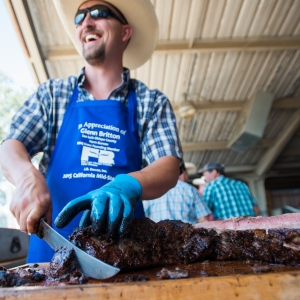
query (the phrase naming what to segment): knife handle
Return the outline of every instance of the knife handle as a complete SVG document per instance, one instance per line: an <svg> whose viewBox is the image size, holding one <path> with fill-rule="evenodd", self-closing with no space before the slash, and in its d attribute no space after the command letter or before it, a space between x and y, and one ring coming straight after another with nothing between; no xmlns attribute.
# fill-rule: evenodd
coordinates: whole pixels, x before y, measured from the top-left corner
<svg viewBox="0 0 300 300"><path fill-rule="evenodd" d="M43 234L43 223L42 225L43 221L42 223L43 220L46 224L47 222L47 221L45 217L44 217L40 219L38 227L38 230L36 234L40 239L43 239L44 235Z"/></svg>

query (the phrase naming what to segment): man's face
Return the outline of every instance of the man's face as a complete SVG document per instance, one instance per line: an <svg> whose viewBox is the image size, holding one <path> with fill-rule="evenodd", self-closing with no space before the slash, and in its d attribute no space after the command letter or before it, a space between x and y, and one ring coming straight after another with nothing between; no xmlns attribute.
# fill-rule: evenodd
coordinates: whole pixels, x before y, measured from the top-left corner
<svg viewBox="0 0 300 300"><path fill-rule="evenodd" d="M76 26L76 35L79 43L81 44L83 56L89 64L94 65L98 65L102 63L105 59L107 55L112 55L120 51L122 38L122 24L117 20L109 16L108 18L94 19L90 16L88 11L83 21ZM104 5L108 7L118 16L122 18L117 10L108 3L104 1L93 1L84 2L80 7L80 9L89 8L95 5L99 4Z"/></svg>
<svg viewBox="0 0 300 300"><path fill-rule="evenodd" d="M211 170L213 171L204 171L203 173L204 179L205 177L205 182L207 182L207 183L214 180L215 179L219 176L218 172L215 170Z"/></svg>
<svg viewBox="0 0 300 300"><path fill-rule="evenodd" d="M179 177L180 180L184 182L187 182L188 180L188 175L187 171L186 171L182 173Z"/></svg>

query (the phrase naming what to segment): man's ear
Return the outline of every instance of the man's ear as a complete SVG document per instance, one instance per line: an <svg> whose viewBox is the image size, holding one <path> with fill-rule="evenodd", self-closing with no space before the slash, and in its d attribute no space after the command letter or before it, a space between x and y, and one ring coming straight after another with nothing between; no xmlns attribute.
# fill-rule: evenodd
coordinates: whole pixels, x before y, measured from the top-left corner
<svg viewBox="0 0 300 300"><path fill-rule="evenodd" d="M128 43L129 39L130 40L132 33L132 29L130 25L128 24L124 25L123 26L122 41Z"/></svg>
<svg viewBox="0 0 300 300"><path fill-rule="evenodd" d="M218 177L219 176L220 176L219 172L215 169L213 169L212 172L214 178Z"/></svg>

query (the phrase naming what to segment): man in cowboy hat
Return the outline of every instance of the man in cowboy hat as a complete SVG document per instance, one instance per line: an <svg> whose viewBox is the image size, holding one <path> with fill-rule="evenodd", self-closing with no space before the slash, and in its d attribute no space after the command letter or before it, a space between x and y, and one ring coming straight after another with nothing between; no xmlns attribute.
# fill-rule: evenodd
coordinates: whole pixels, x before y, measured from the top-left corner
<svg viewBox="0 0 300 300"><path fill-rule="evenodd" d="M78 224L85 225L91 224L97 233L106 233L111 236L124 235L128 232L134 215L142 218L144 214L141 200L153 199L159 197L175 185L178 177L184 170L181 147L178 136L175 117L167 97L158 90L151 90L138 80L131 79L129 69L134 69L145 63L150 57L156 45L158 34L158 21L150 0L114 0L106 1L52 0L63 25L80 54L85 58L86 64L77 77L71 76L67 79L50 79L39 86L37 91L26 101L13 118L10 131L0 149L0 162L5 175L16 187L11 206L11 211L16 218L22 231L36 234L40 218L45 217L48 223L60 228L59 232L67 237ZM28 262L50 261L54 252L34 235L31 235ZM38 171L32 164L30 158L39 152L44 152ZM76 214L85 210L82 217ZM57 218L52 224L52 215Z"/></svg>

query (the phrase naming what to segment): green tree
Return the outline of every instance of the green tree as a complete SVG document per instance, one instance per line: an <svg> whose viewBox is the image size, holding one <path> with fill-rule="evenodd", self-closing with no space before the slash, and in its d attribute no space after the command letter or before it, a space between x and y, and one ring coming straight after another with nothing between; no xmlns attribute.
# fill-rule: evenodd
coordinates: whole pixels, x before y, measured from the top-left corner
<svg viewBox="0 0 300 300"><path fill-rule="evenodd" d="M4 74L0 72L0 140L2 141L8 131L10 122L13 116L24 101L26 100L30 93L30 91L23 88L16 88L13 81L8 77Z"/></svg>
<svg viewBox="0 0 300 300"><path fill-rule="evenodd" d="M0 144L8 132L10 123L13 116L24 101L27 99L31 92L27 89L23 87L17 87L12 80L7 76L0 71ZM5 179L0 168L0 181L5 181ZM4 195L0 194L0 198Z"/></svg>

